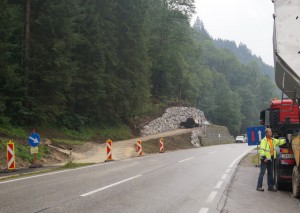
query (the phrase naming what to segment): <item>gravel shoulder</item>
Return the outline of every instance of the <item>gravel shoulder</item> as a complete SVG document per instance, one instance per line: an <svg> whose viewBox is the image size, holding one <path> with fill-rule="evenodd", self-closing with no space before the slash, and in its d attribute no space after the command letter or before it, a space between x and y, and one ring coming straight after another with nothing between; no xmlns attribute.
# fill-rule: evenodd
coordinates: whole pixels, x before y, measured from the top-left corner
<svg viewBox="0 0 300 213"><path fill-rule="evenodd" d="M135 147L137 140L141 140L144 144L145 149L143 150L144 154L157 153L159 150L159 139L173 136L180 137L179 135L184 135L193 131L198 128L193 128L191 129L178 129L153 135L150 135L133 139L120 141L113 141L112 148L112 154L113 160L117 160L129 158L137 156L136 147ZM107 157L106 148L106 144L100 144L92 142L88 142L85 146L89 146L89 149L85 149L85 151L76 150L72 151L72 161L78 163L97 163L104 162ZM189 148L193 148L189 140L183 140L181 144L187 144L183 147ZM151 144L146 142L150 140L154 140L157 139L157 147L150 145ZM59 150L68 154L71 152L68 150L63 150ZM167 149L169 150L175 150L174 149Z"/></svg>

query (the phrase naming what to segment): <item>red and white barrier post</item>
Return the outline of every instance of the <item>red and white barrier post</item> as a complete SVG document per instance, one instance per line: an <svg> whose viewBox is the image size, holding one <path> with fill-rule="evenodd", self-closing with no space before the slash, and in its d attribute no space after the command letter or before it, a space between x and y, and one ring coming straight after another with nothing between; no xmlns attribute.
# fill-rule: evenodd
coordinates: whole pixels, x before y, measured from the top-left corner
<svg viewBox="0 0 300 213"><path fill-rule="evenodd" d="M10 139L9 142L7 144L7 169L10 170L14 170L15 168L15 157L14 144Z"/></svg>
<svg viewBox="0 0 300 213"><path fill-rule="evenodd" d="M113 160L112 155L112 140L108 139L106 142L107 155L107 159L104 161L109 161Z"/></svg>
<svg viewBox="0 0 300 213"><path fill-rule="evenodd" d="M138 140L137 143L138 157L143 155L142 150L142 141L140 140Z"/></svg>
<svg viewBox="0 0 300 213"><path fill-rule="evenodd" d="M161 137L159 142L160 146L160 151L158 152L163 153L164 151L164 139L162 138Z"/></svg>

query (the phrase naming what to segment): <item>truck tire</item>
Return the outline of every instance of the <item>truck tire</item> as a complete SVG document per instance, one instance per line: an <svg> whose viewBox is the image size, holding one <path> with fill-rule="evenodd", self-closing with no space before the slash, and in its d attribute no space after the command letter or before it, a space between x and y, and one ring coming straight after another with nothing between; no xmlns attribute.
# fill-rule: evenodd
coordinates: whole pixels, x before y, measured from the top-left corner
<svg viewBox="0 0 300 213"><path fill-rule="evenodd" d="M284 190L286 186L286 184L282 182L281 177L280 179L279 174L276 173L275 178L274 176L275 185L278 190Z"/></svg>
<svg viewBox="0 0 300 213"><path fill-rule="evenodd" d="M279 166L279 160L276 160L275 163L274 167L273 176L274 184L278 190L283 190L286 186L286 185L283 181L282 183L282 178L281 180L280 175L278 171L279 169L278 170Z"/></svg>
<svg viewBox="0 0 300 213"><path fill-rule="evenodd" d="M300 167L294 166L293 171L292 178L292 182L293 196L297 198L300 198Z"/></svg>

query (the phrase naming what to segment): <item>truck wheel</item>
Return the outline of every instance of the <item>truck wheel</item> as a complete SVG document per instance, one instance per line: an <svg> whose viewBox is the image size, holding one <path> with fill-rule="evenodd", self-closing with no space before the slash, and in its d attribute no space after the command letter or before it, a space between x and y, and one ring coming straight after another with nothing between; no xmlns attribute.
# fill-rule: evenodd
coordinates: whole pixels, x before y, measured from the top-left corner
<svg viewBox="0 0 300 213"><path fill-rule="evenodd" d="M283 184L281 177L280 179L280 175L278 171L279 169L278 170L279 164L278 166L279 162L280 161L276 160L275 163L274 169L275 168L273 172L273 176L274 184L278 190L283 190L285 187L286 186L284 182Z"/></svg>
<svg viewBox="0 0 300 213"><path fill-rule="evenodd" d="M294 165L292 177L292 182L293 196L297 198L300 198L300 177L299 175L300 173L299 169L300 171L300 166L298 169L296 165L295 167Z"/></svg>
<svg viewBox="0 0 300 213"><path fill-rule="evenodd" d="M285 184L283 183L282 182L279 176L279 174L276 174L274 179L276 188L279 190L283 190L285 188Z"/></svg>

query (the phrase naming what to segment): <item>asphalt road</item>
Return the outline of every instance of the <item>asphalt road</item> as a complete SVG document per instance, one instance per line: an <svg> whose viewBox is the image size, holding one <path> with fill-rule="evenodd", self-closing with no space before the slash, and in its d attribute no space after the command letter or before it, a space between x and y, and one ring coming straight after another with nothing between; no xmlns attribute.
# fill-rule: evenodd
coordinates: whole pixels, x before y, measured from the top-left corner
<svg viewBox="0 0 300 213"><path fill-rule="evenodd" d="M111 212L115 213L156 212L173 212L194 213L219 212L224 208L226 197L226 190L235 171L236 165L243 156L253 148L243 144L228 144L177 151L98 164L73 170L62 171L0 182L0 212L10 213L21 212L56 212Z"/></svg>

